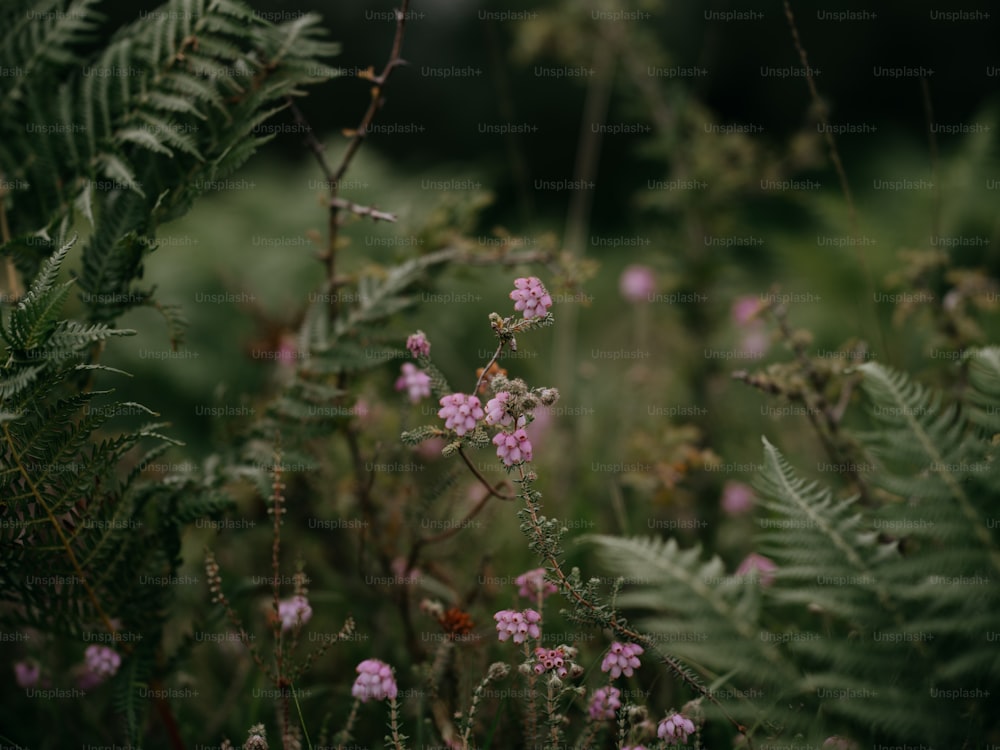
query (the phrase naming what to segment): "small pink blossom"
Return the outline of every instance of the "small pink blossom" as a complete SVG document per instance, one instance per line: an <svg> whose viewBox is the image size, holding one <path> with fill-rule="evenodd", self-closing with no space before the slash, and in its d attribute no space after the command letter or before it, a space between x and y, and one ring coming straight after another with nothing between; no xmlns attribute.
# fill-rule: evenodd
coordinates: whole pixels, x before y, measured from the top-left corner
<svg viewBox="0 0 1000 750"><path fill-rule="evenodd" d="M356 666L358 675L352 688L352 695L363 703L371 699L382 700L387 698L395 699L398 694L397 686L393 676L392 669L388 664L376 659L366 659Z"/></svg>
<svg viewBox="0 0 1000 750"><path fill-rule="evenodd" d="M512 466L519 463L532 460L532 446L524 429L520 428L511 433L498 433L492 440L493 444L497 446L497 454L506 466Z"/></svg>
<svg viewBox="0 0 1000 750"><path fill-rule="evenodd" d="M95 687L116 674L121 664L121 656L112 648L100 645L91 645L85 650L84 659L84 672L79 679L79 685L85 689L89 689Z"/></svg>
<svg viewBox="0 0 1000 750"><path fill-rule="evenodd" d="M541 632L538 624L541 620L541 615L533 609L526 609L521 612L510 610L497 611L494 616L499 640L503 642L512 639L514 643L522 643L529 637L536 639L540 638Z"/></svg>
<svg viewBox="0 0 1000 750"><path fill-rule="evenodd" d="M621 708L621 691L612 686L608 686L597 689L593 695L587 711L592 721L613 720L617 709Z"/></svg>
<svg viewBox="0 0 1000 750"><path fill-rule="evenodd" d="M421 356L429 356L430 350L430 344L423 331L419 330L408 337L406 343L406 347L414 358Z"/></svg>
<svg viewBox="0 0 1000 750"><path fill-rule="evenodd" d="M293 629L297 624L302 625L308 622L312 615L312 609L306 597L301 595L296 595L278 602L279 607L278 616L282 626L282 630L287 631Z"/></svg>
<svg viewBox="0 0 1000 750"><path fill-rule="evenodd" d="M776 577L772 574L779 568L774 562L765 556L754 553L750 553L740 564L736 571L736 575L741 576L749 575L752 576L754 572L759 573L759 580L762 586L770 586L774 581Z"/></svg>
<svg viewBox="0 0 1000 750"><path fill-rule="evenodd" d="M534 652L536 661L534 668L535 673L540 675L548 671L554 672L558 677L563 678L569 676L571 663L569 662L570 656L563 645L552 649L547 649L542 647L536 648Z"/></svg>
<svg viewBox="0 0 1000 750"><path fill-rule="evenodd" d="M454 393L441 398L439 402L442 408L438 412L439 417L446 420L445 424L446 428L454 430L459 437L475 429L477 421L483 418L484 412L477 397L459 393Z"/></svg>
<svg viewBox="0 0 1000 750"><path fill-rule="evenodd" d="M430 377L411 363L407 362L402 365L402 374L397 380L395 384L395 390L400 391L407 390L409 399L413 403L418 403L422 398L431 396L430 385L431 381Z"/></svg>
<svg viewBox="0 0 1000 750"><path fill-rule="evenodd" d="M747 513L754 507L754 496L752 488L743 482L729 481L724 484L721 503L723 511L728 515L735 516Z"/></svg>
<svg viewBox="0 0 1000 750"><path fill-rule="evenodd" d="M544 317L548 309L553 303L551 298L540 279L536 277L523 277L515 279L515 288L510 294L510 299L515 300L515 311L523 311L525 320L537 317Z"/></svg>
<svg viewBox="0 0 1000 750"><path fill-rule="evenodd" d="M552 594L557 593L558 587L550 581L546 581L544 577L546 572L546 568L537 568L519 575L514 581L519 587L518 594L523 597L536 601L540 595L544 598Z"/></svg>
<svg viewBox="0 0 1000 750"><path fill-rule="evenodd" d="M15 680L20 688L28 688L35 687L39 682L41 674L41 669L39 664L33 660L25 660L14 663Z"/></svg>
<svg viewBox="0 0 1000 750"><path fill-rule="evenodd" d="M644 265L634 264L626 267L621 274L619 280L619 291L627 301L634 303L650 301L656 290L656 279L654 269Z"/></svg>
<svg viewBox="0 0 1000 750"><path fill-rule="evenodd" d="M756 315L761 308L761 303L757 296L750 295L737 298L733 303L731 309L731 315L732 319L737 325L744 326L757 321Z"/></svg>
<svg viewBox="0 0 1000 750"><path fill-rule="evenodd" d="M665 740L666 744L670 745L677 744L683 744L687 742L689 736L695 732L695 727L693 722L682 714L674 712L668 716L659 723L657 733L660 738Z"/></svg>
<svg viewBox="0 0 1000 750"><path fill-rule="evenodd" d="M759 358L763 356L771 346L771 338L767 331L762 327L753 326L747 330L740 340L739 344L741 353L750 358Z"/></svg>
<svg viewBox="0 0 1000 750"><path fill-rule="evenodd" d="M610 672L612 678L617 678L623 674L631 677L636 669L640 667L639 657L645 650L637 644L613 642L602 662L601 668L602 672Z"/></svg>
<svg viewBox="0 0 1000 750"><path fill-rule="evenodd" d="M513 424L513 418L507 410L508 403L511 397L510 393L505 391L501 391L492 399L487 402L485 409L486 413L485 420L488 425L508 426Z"/></svg>

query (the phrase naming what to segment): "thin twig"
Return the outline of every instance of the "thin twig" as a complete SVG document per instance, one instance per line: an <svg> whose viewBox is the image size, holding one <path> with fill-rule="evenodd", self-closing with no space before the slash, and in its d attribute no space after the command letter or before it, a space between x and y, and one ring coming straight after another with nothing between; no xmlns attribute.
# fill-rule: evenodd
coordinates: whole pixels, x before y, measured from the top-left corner
<svg viewBox="0 0 1000 750"><path fill-rule="evenodd" d="M819 95L805 49L802 44L789 0L784 0L784 8L786 17L790 26L793 42L804 70L804 76L819 117L824 125L824 137L833 163L848 205L850 226L853 235L858 236L857 216L854 202L845 170L831 130L826 112L826 108Z"/></svg>
<svg viewBox="0 0 1000 750"><path fill-rule="evenodd" d="M376 221L380 221L395 222L397 219L396 215L391 213L380 211L373 207L361 205L341 198L332 198L330 201L330 206L340 210L345 210L351 213L359 216L368 217Z"/></svg>

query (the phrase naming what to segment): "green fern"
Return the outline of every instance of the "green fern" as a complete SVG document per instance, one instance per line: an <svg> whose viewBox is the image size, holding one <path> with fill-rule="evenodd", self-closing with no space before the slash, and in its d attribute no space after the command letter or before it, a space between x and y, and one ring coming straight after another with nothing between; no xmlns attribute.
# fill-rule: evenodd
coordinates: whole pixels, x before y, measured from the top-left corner
<svg viewBox="0 0 1000 750"><path fill-rule="evenodd" d="M943 397L878 364L859 366L878 429L857 436L874 469L866 479L882 491L883 505L863 508L855 498L836 499L829 488L797 476L775 447L764 439L764 467L756 484L765 512L758 548L777 564L774 582L758 592L754 580L724 577L720 560L702 561L699 549L681 550L674 541L590 538L611 570L639 582L619 596L620 606L644 613L638 623L655 640L669 641L669 650L720 688L730 682L742 692L758 689L765 699L723 707L769 741L797 736L817 743L835 733L866 743L978 748L1000 729L1000 722L982 707L1000 688L1000 657L988 636L1000 631L997 538L993 519L1000 488L992 415L1000 404L1000 351L992 348L970 353L969 406L945 403ZM751 636L764 633L781 647L765 646ZM692 646L682 635L704 634L705 643Z"/></svg>

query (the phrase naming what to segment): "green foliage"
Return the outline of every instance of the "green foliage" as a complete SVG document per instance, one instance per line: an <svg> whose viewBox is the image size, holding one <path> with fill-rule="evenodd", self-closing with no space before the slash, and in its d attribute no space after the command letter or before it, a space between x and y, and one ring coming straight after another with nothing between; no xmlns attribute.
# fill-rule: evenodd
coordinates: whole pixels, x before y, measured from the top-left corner
<svg viewBox="0 0 1000 750"><path fill-rule="evenodd" d="M43 637L112 644L124 660L113 691L131 744L140 745L152 685L167 675L161 638L176 588L183 528L199 519L224 513L233 503L218 491L223 479L187 474L166 479L155 461L176 443L161 433L166 424L154 422L113 429L117 418L159 416L141 404L114 402L110 390L96 390L95 379L125 374L97 363L108 340L134 332L113 327L114 320L130 308L145 305L159 310L167 321L172 346L179 346L184 320L177 307L153 299L153 290L137 286L160 225L184 214L201 194L230 185L233 173L271 136L266 125L303 87L334 75L321 61L337 50L322 38L317 17L306 14L277 27L261 20L246 6L232 0L174 0L111 34L93 0L15 0L0 9L0 67L17 73L0 77L0 249L11 294L4 296L0 358L0 622L6 628L32 628ZM75 279L58 280L74 242L56 242L78 224L88 233ZM64 307L74 287L79 288L85 319L66 319ZM18 296L19 274L30 288Z"/></svg>
<svg viewBox="0 0 1000 750"><path fill-rule="evenodd" d="M16 188L8 194L11 237L5 237L4 253L15 257L19 269L30 278L49 249L48 237L83 217L91 227L80 274L81 296L92 321L109 322L131 307L151 304L152 290L132 286L142 275L142 259L153 250L157 226L185 214L198 196L230 185L233 173L271 136L266 125L302 87L331 77L334 72L321 61L336 52L336 46L322 40L317 16L303 15L282 25L271 25L234 0L173 0L118 31L95 52L86 52L85 44L103 28L93 0L73 3L20 0L7 5L12 20L0 38L0 67L26 70L24 75L0 78L0 175Z"/></svg>
<svg viewBox="0 0 1000 750"><path fill-rule="evenodd" d="M120 644L127 665L118 678L132 738L138 737L138 704L131 676L151 673L180 561L180 534L184 524L227 508L229 503L183 481L168 485L143 471L174 442L160 433L163 424L149 423L115 435L107 432L108 423L119 414L154 414L140 404L108 402L109 392L80 387L80 378L108 368L85 363L91 346L108 338L132 333L98 324L87 326L61 319L62 305L74 281L57 282L60 268L72 243L68 243L44 263L32 286L14 309L5 314L1 330L4 346L0 378L5 416L0 431L0 494L3 498L0 529L0 622L7 628L31 627L44 634L67 636L74 640Z"/></svg>
<svg viewBox="0 0 1000 750"><path fill-rule="evenodd" d="M999 405L1000 349L969 351L970 385L964 398L972 407L945 403L944 397L876 363L859 366L878 429L856 436L868 458L865 477L878 491L879 502L862 505L857 497L837 498L826 485L800 477L771 443L764 439L764 467L756 484L764 508L757 548L777 564L773 585L762 576L725 576L719 558L703 561L699 547L681 550L675 541L591 537L606 563L631 584L617 601L622 608L640 611L639 628L710 680L724 710L771 740L804 737L817 743L834 733L877 744L921 743L944 747L981 746L998 728L996 718L984 711L982 698L999 690L1000 661L989 637L1000 629L1000 560L993 516L1000 491L1000 476L990 417Z"/></svg>

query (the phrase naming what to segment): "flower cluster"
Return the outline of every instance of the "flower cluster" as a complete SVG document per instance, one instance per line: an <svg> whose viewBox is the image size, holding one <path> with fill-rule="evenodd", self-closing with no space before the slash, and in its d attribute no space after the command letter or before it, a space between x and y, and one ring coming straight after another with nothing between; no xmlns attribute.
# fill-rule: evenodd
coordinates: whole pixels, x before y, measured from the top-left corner
<svg viewBox="0 0 1000 750"><path fill-rule="evenodd" d="M411 363L404 363L402 366L402 373L395 383L395 390L400 391L407 390L409 399L413 403L418 403L420 399L431 395L430 385L431 381L430 376Z"/></svg>
<svg viewBox="0 0 1000 750"><path fill-rule="evenodd" d="M19 687L24 688L34 687L39 683L41 675L41 668L39 664L32 660L25 660L14 663L15 678Z"/></svg>
<svg viewBox="0 0 1000 750"><path fill-rule="evenodd" d="M522 462L532 460L532 446L524 429L520 428L511 433L501 432L494 436L492 443L497 446L497 454L504 464L509 467Z"/></svg>
<svg viewBox="0 0 1000 750"><path fill-rule="evenodd" d="M414 358L421 356L429 356L430 352L430 344L423 331L419 330L408 337L406 341L406 347Z"/></svg>
<svg viewBox="0 0 1000 750"><path fill-rule="evenodd" d="M621 707L621 691L612 686L608 686L600 688L594 692L588 710L590 719L594 721L611 720L615 719L615 711Z"/></svg>
<svg viewBox="0 0 1000 750"><path fill-rule="evenodd" d="M372 699L376 700L395 699L398 693L391 667L382 661L375 659L366 659L356 666L358 675L352 688L352 695L363 703Z"/></svg>
<svg viewBox="0 0 1000 750"><path fill-rule="evenodd" d="M561 645L552 649L548 649L541 647L535 649L534 653L536 661L534 668L535 673L539 675L552 670L559 678L564 678L570 675L573 664L570 660L575 654L575 649Z"/></svg>
<svg viewBox="0 0 1000 750"><path fill-rule="evenodd" d="M475 429L477 421L485 416L478 397L455 392L441 398L439 402L442 408L438 412L438 416L445 420L446 428L454 430L459 437Z"/></svg>
<svg viewBox="0 0 1000 750"><path fill-rule="evenodd" d="M505 427L513 425L514 421L509 409L510 403L512 400L512 394L506 391L502 391L497 393L495 397L487 402L485 420L487 424ZM525 419L523 416L518 418L518 427L524 426Z"/></svg>
<svg viewBox="0 0 1000 750"><path fill-rule="evenodd" d="M520 612L513 610L504 610L496 612L494 616L499 640L503 642L512 639L514 643L523 643L527 637L538 639L541 635L540 629L537 623L541 621L541 615L533 609L526 609Z"/></svg>
<svg viewBox="0 0 1000 750"><path fill-rule="evenodd" d="M111 647L99 645L91 645L86 648L84 655L84 662L78 677L78 686L87 691L94 688L116 674L121 665L121 655Z"/></svg>
<svg viewBox="0 0 1000 750"><path fill-rule="evenodd" d="M634 669L639 668L640 664L638 656L645 652L643 648L636 644L625 644L613 642L600 667L603 672L610 672L612 678L617 678L622 674L632 677Z"/></svg>
<svg viewBox="0 0 1000 750"><path fill-rule="evenodd" d="M308 622L312 615L312 609L306 597L302 595L296 595L278 602L278 618L281 623L282 630L287 631L293 629L297 624L302 625Z"/></svg>
<svg viewBox="0 0 1000 750"><path fill-rule="evenodd" d="M554 303L539 278L535 277L522 277L515 280L515 288L510 294L510 298L515 301L515 311L523 311L525 320L537 317L544 317L548 309Z"/></svg>
<svg viewBox="0 0 1000 750"><path fill-rule="evenodd" d="M627 301L634 303L650 301L656 290L656 280L654 270L647 266L638 264L634 264L626 267L619 278L619 291Z"/></svg>
<svg viewBox="0 0 1000 750"><path fill-rule="evenodd" d="M777 569L777 565L770 559L762 555L755 553L750 553L740 564L736 571L736 576L749 576L753 579L759 580L760 585L764 587L770 586L774 582L775 578L774 573Z"/></svg>
<svg viewBox="0 0 1000 750"><path fill-rule="evenodd" d="M689 736L695 732L695 727L692 721L682 714L674 712L668 716L659 723L657 733L659 738L664 739L667 745L678 744L683 744L687 742Z"/></svg>
<svg viewBox="0 0 1000 750"><path fill-rule="evenodd" d="M518 594L525 598L536 600L540 596L544 598L550 595L557 593L558 587L550 581L544 579L546 568L537 568L519 575L514 581L519 587Z"/></svg>

